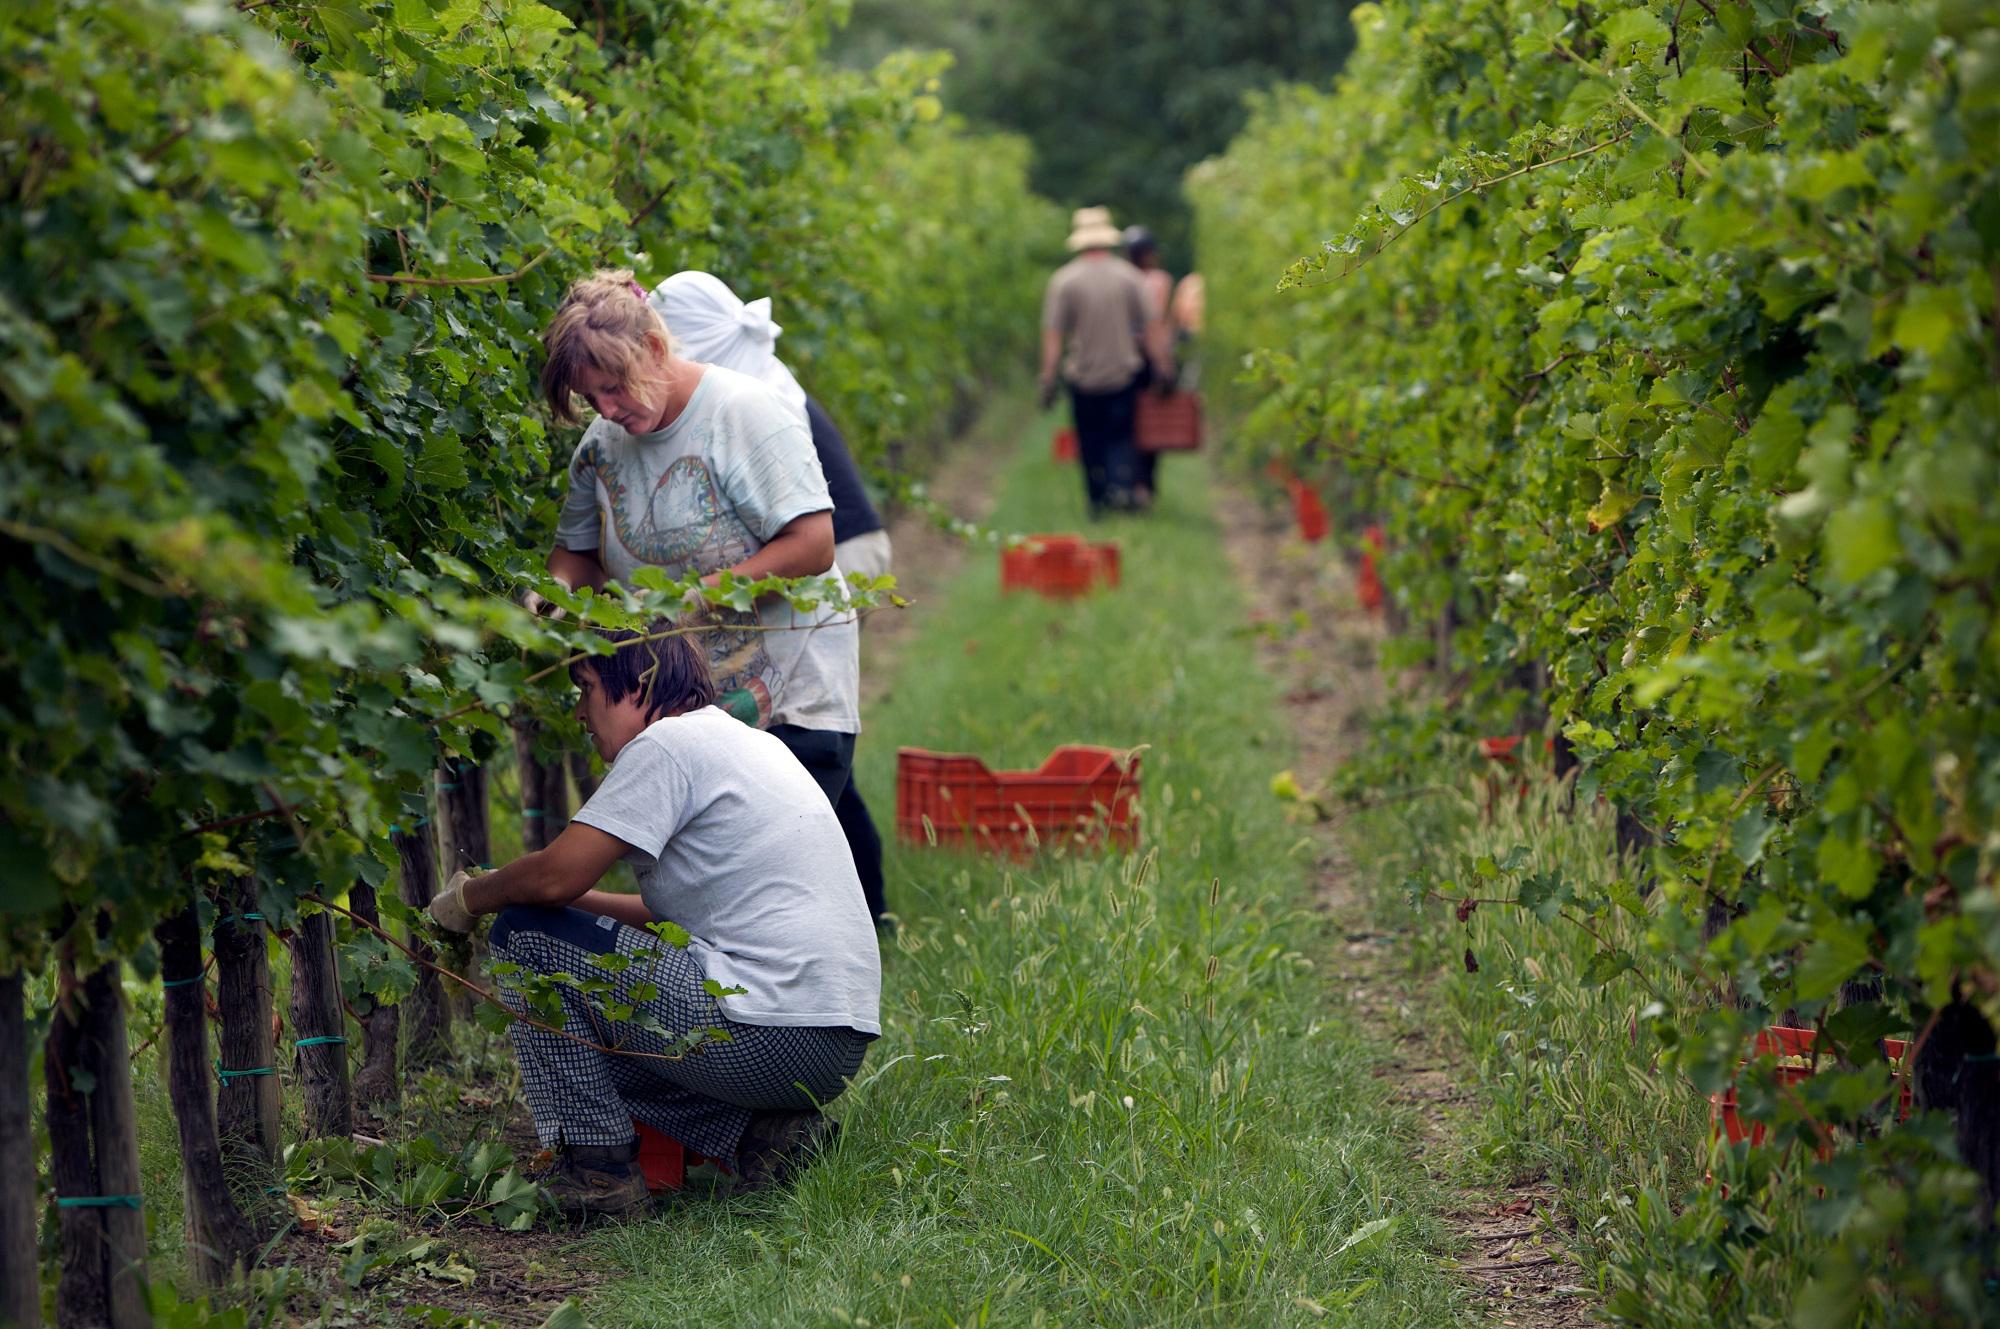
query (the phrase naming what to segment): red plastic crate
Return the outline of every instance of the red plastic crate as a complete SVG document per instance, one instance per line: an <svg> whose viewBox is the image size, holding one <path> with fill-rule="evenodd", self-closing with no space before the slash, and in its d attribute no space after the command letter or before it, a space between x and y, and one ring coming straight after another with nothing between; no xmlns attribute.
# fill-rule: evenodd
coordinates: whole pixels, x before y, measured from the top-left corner
<svg viewBox="0 0 2000 1329"><path fill-rule="evenodd" d="M1370 611L1380 611L1385 603L1384 586L1379 573L1377 558L1384 548L1383 534L1380 525L1371 525L1363 530L1364 547L1357 576L1357 594L1362 607Z"/></svg>
<svg viewBox="0 0 2000 1329"><path fill-rule="evenodd" d="M897 829L906 842L978 847L1019 855L1064 840L1088 844L1107 837L1116 847L1130 849L1136 842L1140 759L1105 747L1073 745L1059 748L1035 771L993 771L978 757L902 747L898 752Z"/></svg>
<svg viewBox="0 0 2000 1329"><path fill-rule="evenodd" d="M687 1149L682 1142L634 1119L633 1123L638 1139L637 1164L649 1190L655 1192L681 1189L685 1184L687 1167L716 1162L703 1155Z"/></svg>
<svg viewBox="0 0 2000 1329"><path fill-rule="evenodd" d="M649 1189L655 1192L680 1189L685 1183L686 1150L681 1142L635 1120L638 1143L637 1163Z"/></svg>
<svg viewBox="0 0 2000 1329"><path fill-rule="evenodd" d="M1326 510L1316 491L1296 477L1289 477L1286 482L1299 535L1310 544L1325 540L1330 531L1330 521Z"/></svg>
<svg viewBox="0 0 2000 1329"><path fill-rule="evenodd" d="M1135 440L1140 450L1151 452L1199 449L1202 441L1202 407L1199 393L1176 392L1162 398L1143 391L1138 398L1135 419Z"/></svg>
<svg viewBox="0 0 2000 1329"><path fill-rule="evenodd" d="M1816 1030L1773 1025L1755 1035L1750 1056L1738 1065L1747 1066L1751 1060L1764 1056L1807 1059L1808 1065L1779 1065L1776 1069L1780 1085L1795 1085L1816 1074ZM1763 1145L1767 1131L1766 1124L1755 1120L1746 1124L1741 1118L1734 1084L1711 1097L1712 1138L1724 1138L1733 1146L1748 1141L1752 1147ZM1904 1040L1884 1038L1877 1045L1892 1065L1892 1078L1898 1082L1897 1120L1907 1120L1913 1109L1913 1094L1904 1062L1908 1046ZM1822 1159L1830 1155L1830 1147L1822 1146L1819 1152Z"/></svg>
<svg viewBox="0 0 2000 1329"><path fill-rule="evenodd" d="M1068 463L1077 461L1081 453L1076 432L1073 428L1063 427L1055 430L1051 442L1051 460L1057 463Z"/></svg>
<svg viewBox="0 0 2000 1329"><path fill-rule="evenodd" d="M1075 534L1044 534L1029 537L1001 551L1001 584L1003 591L1030 590L1052 598L1075 598L1102 587L1115 588L1121 583L1122 569L1117 542L1094 542Z"/></svg>

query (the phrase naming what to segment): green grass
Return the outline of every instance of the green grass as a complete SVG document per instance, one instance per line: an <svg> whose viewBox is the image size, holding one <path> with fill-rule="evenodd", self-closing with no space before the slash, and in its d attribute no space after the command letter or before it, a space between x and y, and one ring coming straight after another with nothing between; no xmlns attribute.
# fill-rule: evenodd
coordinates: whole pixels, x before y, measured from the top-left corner
<svg viewBox="0 0 2000 1329"><path fill-rule="evenodd" d="M1063 741L1144 748L1142 853L1130 856L1051 853L1024 865L901 845L891 852L889 891L905 925L884 956L883 1036L837 1111L846 1124L840 1148L782 1195L683 1202L655 1220L590 1234L573 1258L619 1270L585 1308L597 1325L1347 1324L1385 1327L1453 1323L1460 1293L1440 1264L1431 1186L1413 1157L1411 1125L1370 1072L1380 1051L1331 1015L1320 957L1324 928L1309 911L1308 852L1265 787L1288 753L1273 691L1241 633L1240 595L1208 512L1204 467L1177 459L1168 465L1161 511L1103 528L1125 546L1124 589L1070 605L998 593L994 552L978 551L932 604L885 701L868 717L858 770L879 822L890 824L897 745L977 752L997 765L1033 765ZM1046 421L1027 428L992 522L1002 530L1080 529L1083 510L1075 470L1046 463Z"/></svg>

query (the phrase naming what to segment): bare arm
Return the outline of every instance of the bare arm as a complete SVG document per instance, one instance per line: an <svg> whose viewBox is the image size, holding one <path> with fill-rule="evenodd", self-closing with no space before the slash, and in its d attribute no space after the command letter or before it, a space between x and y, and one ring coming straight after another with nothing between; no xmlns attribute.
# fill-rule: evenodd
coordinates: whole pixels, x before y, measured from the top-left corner
<svg viewBox="0 0 2000 1329"><path fill-rule="evenodd" d="M1062 347L1062 332L1056 328L1045 328L1042 333L1040 363L1038 382L1044 385L1052 384L1056 378Z"/></svg>
<svg viewBox="0 0 2000 1329"><path fill-rule="evenodd" d="M639 896L592 889L585 892L573 902L574 907L635 927L641 927L657 920Z"/></svg>
<svg viewBox="0 0 2000 1329"><path fill-rule="evenodd" d="M601 592L608 578L606 570L594 554L565 548L559 545L551 549L546 564L547 570L555 580L572 590L586 587Z"/></svg>
<svg viewBox="0 0 2000 1329"><path fill-rule="evenodd" d="M570 822L551 845L511 861L495 871L468 880L463 889L463 903L472 914L495 913L510 905L560 907L572 904L585 895L632 846L614 836L578 822Z"/></svg>
<svg viewBox="0 0 2000 1329"><path fill-rule="evenodd" d="M827 572L833 566L835 545L831 509L800 515L785 526L757 551L728 570L739 577L754 580L772 576L787 577L807 577ZM710 574L704 581L714 585L720 574Z"/></svg>

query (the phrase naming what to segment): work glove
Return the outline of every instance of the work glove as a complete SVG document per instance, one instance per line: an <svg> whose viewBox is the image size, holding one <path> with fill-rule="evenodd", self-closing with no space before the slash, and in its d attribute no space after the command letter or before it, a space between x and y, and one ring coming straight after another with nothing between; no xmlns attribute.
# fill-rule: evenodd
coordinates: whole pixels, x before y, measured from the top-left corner
<svg viewBox="0 0 2000 1329"><path fill-rule="evenodd" d="M523 606L526 610L537 617L548 617L555 620L563 619L566 612L562 607L553 603L531 589L524 595Z"/></svg>
<svg viewBox="0 0 2000 1329"><path fill-rule="evenodd" d="M463 896L465 886L471 879L471 874L461 869L453 875L443 891L433 897L426 911L432 922L441 929L458 934L468 934L474 926L474 917L465 904Z"/></svg>

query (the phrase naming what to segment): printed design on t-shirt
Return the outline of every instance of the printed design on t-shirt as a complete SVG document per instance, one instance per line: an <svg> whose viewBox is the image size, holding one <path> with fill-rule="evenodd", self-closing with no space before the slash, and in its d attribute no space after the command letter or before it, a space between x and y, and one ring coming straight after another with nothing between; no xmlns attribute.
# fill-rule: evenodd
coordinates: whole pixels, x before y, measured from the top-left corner
<svg viewBox="0 0 2000 1329"><path fill-rule="evenodd" d="M599 439L589 447L588 466L594 472L606 512L607 538L615 538L630 565L655 565L678 577L691 571L710 572L739 563L756 548L746 526L725 501L705 456L685 455L670 462L654 481L648 478L643 457L634 449L610 449ZM771 721L774 696L782 691L782 676L767 648L756 612L710 610L715 626L702 633L718 693L717 705L744 722L761 728Z"/></svg>
<svg viewBox="0 0 2000 1329"><path fill-rule="evenodd" d="M642 456L614 454L598 443L597 469L608 496L612 531L632 563L657 566L679 573L695 569L710 571L741 562L755 546L745 526L724 501L707 460L699 455L677 457L655 477L648 475Z"/></svg>

